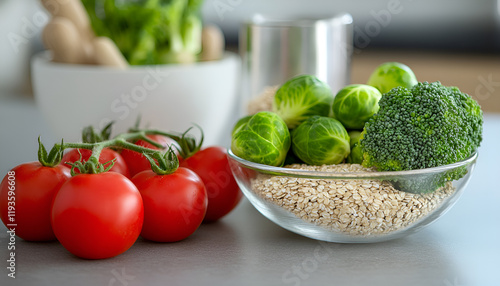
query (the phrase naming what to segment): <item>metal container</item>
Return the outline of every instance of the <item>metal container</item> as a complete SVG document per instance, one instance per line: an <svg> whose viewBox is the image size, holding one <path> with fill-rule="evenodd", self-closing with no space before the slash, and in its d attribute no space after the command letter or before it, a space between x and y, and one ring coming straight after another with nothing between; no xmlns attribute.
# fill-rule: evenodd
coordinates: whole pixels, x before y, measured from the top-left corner
<svg viewBox="0 0 500 286"><path fill-rule="evenodd" d="M316 19L296 19L276 20L257 15L249 22L244 23L241 28L239 39L240 54L243 60L242 85L243 106L252 98L262 93L266 87L280 85L294 76L301 74L312 74L329 84L334 94L350 82L350 65L352 50L352 19L351 15L344 13L332 17Z"/></svg>

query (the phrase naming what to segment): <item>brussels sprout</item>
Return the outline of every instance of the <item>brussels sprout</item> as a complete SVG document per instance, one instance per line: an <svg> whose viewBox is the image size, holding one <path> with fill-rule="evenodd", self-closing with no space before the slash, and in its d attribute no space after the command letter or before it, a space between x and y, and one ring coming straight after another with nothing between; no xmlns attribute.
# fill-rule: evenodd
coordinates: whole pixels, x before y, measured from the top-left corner
<svg viewBox="0 0 500 286"><path fill-rule="evenodd" d="M231 145L231 149L234 154L239 157L257 163L275 166L282 166L291 144L290 133L284 121L276 114L272 112L263 111L255 114L247 118L243 118L237 123L232 135Z"/></svg>
<svg viewBox="0 0 500 286"><path fill-rule="evenodd" d="M273 112L277 113L286 123L291 130L308 118L315 115L328 116L333 102L333 95L329 86L312 75L300 75L289 80L278 89L275 95L272 108Z"/></svg>
<svg viewBox="0 0 500 286"><path fill-rule="evenodd" d="M363 161L363 155L362 150L358 143L359 143L359 141L362 136L362 132L358 131L350 131L348 133L350 137L350 153L347 158L346 161L347 163L356 164L361 164Z"/></svg>
<svg viewBox="0 0 500 286"><path fill-rule="evenodd" d="M328 117L314 116L309 118L292 131L292 149L296 156L306 163L312 165L335 164L341 163L348 155L350 151L350 139L348 133L342 124L338 120Z"/></svg>
<svg viewBox="0 0 500 286"><path fill-rule="evenodd" d="M332 108L333 112L333 117L339 120L346 128L353 129L363 129L364 125L379 109L378 101L379 101L382 95L379 90L369 85L357 84L349 85L340 90L335 97Z"/></svg>
<svg viewBox="0 0 500 286"><path fill-rule="evenodd" d="M402 86L409 89L418 82L415 75L411 69L407 66L401 63L395 62L389 62L379 65L371 75L367 83L367 84L377 88L383 94L398 86Z"/></svg>
<svg viewBox="0 0 500 286"><path fill-rule="evenodd" d="M238 120L233 128L232 132L232 136L237 132L240 127L245 125L250 119L253 116L249 115Z"/></svg>
<svg viewBox="0 0 500 286"><path fill-rule="evenodd" d="M284 165L299 164L304 164L304 162L299 158L295 155L292 149L291 147L285 159Z"/></svg>

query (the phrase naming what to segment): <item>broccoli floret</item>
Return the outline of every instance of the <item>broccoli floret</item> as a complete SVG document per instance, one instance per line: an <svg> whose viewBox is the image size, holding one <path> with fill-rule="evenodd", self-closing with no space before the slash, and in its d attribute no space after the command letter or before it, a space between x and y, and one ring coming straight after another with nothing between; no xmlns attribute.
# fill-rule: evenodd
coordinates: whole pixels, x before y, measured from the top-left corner
<svg viewBox="0 0 500 286"><path fill-rule="evenodd" d="M454 163L468 158L479 146L482 140L482 128L483 120L481 108L475 100L455 87L447 87L438 82L431 83L421 82L409 89L402 87L395 88L384 94L379 102L380 109L364 126L365 133L360 145L363 151L363 166L368 167L374 167L380 171L393 171L410 170L434 167ZM456 172L452 174L447 174L446 178L437 179L441 185L448 180L453 180L463 176L465 172Z"/></svg>

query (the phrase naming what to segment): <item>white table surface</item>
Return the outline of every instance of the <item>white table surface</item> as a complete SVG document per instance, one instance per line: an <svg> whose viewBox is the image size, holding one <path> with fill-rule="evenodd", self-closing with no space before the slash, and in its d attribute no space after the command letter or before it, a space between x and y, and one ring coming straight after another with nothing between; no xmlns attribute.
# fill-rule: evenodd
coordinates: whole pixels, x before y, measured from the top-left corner
<svg viewBox="0 0 500 286"><path fill-rule="evenodd" d="M405 238L377 244L347 244L325 243L305 238L280 228L262 216L245 200L229 215L217 223L201 226L196 233L184 241L169 244L151 243L141 239L127 252L114 258L96 261L83 260L75 257L68 252L57 242L43 243L30 243L16 239L16 279L7 278L8 238L5 226L0 226L0 285L114 285L123 286L146 285L425 285L450 286L476 285L481 286L500 285L500 189L495 182L500 176L500 115L485 114L484 136L475 172L465 192L453 208L439 220L418 233ZM2 176L12 167L23 162L36 160L37 136L41 134L48 147L59 139L51 135L50 129L44 122L34 103L29 97L0 96L0 172Z"/></svg>

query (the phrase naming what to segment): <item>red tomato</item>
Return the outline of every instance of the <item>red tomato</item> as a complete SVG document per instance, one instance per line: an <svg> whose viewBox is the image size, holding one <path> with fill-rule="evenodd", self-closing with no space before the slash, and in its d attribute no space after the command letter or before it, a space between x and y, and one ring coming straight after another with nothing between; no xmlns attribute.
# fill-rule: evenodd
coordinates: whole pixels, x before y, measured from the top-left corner
<svg viewBox="0 0 500 286"><path fill-rule="evenodd" d="M207 195L204 184L198 176L192 171L188 169L180 167L174 173L166 175L158 175L150 170L143 171L132 178L132 182L136 185L142 196L144 204L144 223L141 236L146 239L159 242L175 242L186 238L196 231L202 222L207 208Z"/></svg>
<svg viewBox="0 0 500 286"><path fill-rule="evenodd" d="M150 170L151 168L149 161L140 153L129 150L123 149L121 154L125 161L129 169L131 177L135 176L138 173L145 170ZM173 144L178 146L174 140L169 137L158 135L148 135L147 137L157 142L166 148ZM142 140L138 140L135 144L141 146L153 149L159 149L152 145ZM179 160L180 160L177 149L174 148L175 153L178 155Z"/></svg>
<svg viewBox="0 0 500 286"><path fill-rule="evenodd" d="M31 162L22 164L9 171L0 184L0 206L1 210L0 214L3 223L10 229L14 228L16 235L25 240L32 241L47 241L56 239L51 226L50 213L52 202L55 195L63 183L67 181L71 176L68 168L59 165L54 167L47 167L43 166L38 162Z"/></svg>
<svg viewBox="0 0 500 286"><path fill-rule="evenodd" d="M226 149L216 146L212 146L196 152L194 155L182 161L181 166L191 169L200 176L206 187L208 198L208 209L204 221L209 222L216 221L224 216L234 209L241 199L242 194L233 176L228 162Z"/></svg>
<svg viewBox="0 0 500 286"><path fill-rule="evenodd" d="M53 229L57 238L66 249L77 256L88 259L100 259L112 257L121 254L130 248L138 238L142 227L144 214L141 195L131 181L119 173L111 172L96 174L80 174L73 177L63 184L54 199L51 216Z"/></svg>
<svg viewBox="0 0 500 286"><path fill-rule="evenodd" d="M99 158L99 162L106 165L103 167L110 166L104 163L111 161L116 158L113 167L109 170L115 172L122 174L127 177L130 177L129 169L125 161L119 153L109 148L102 149L102 151ZM86 162L90 157L93 151L86 149L72 149L64 155L61 161L61 163L68 167L70 166L64 163L68 162L73 163L79 160L81 156L83 162ZM79 173L77 169L74 170Z"/></svg>

